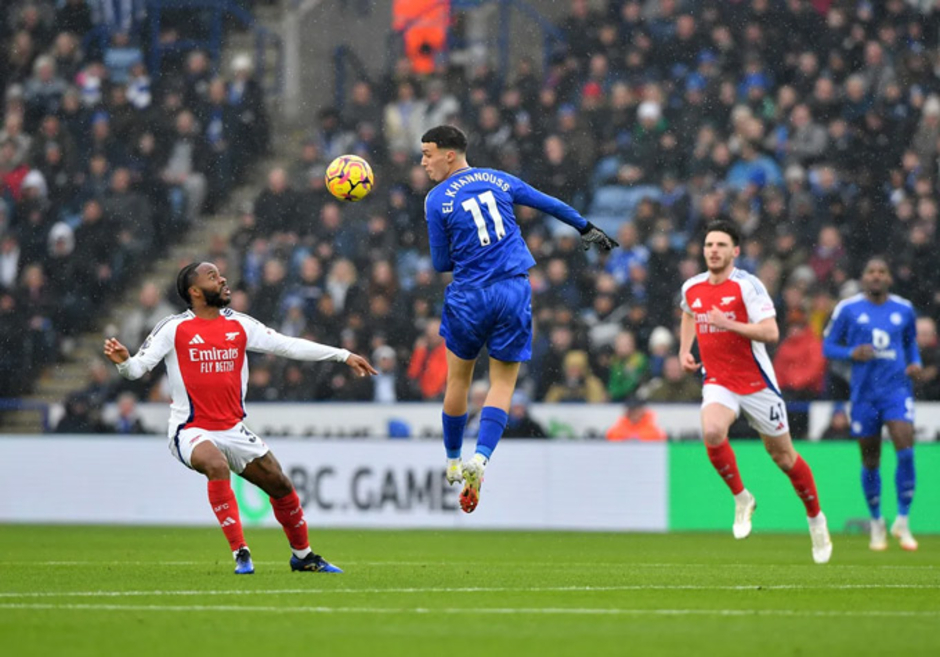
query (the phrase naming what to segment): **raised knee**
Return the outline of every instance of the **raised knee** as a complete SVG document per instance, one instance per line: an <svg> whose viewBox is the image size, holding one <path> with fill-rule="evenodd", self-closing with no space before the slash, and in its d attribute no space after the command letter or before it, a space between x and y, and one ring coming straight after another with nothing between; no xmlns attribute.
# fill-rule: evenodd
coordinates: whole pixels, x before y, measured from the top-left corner
<svg viewBox="0 0 940 657"><path fill-rule="evenodd" d="M293 488L292 483L286 475L283 475L275 480L272 485L270 496L276 499L279 499L288 495L292 492Z"/></svg>
<svg viewBox="0 0 940 657"><path fill-rule="evenodd" d="M705 426L703 430L703 438L706 444L710 446L717 447L727 439L727 431L718 426Z"/></svg>
<svg viewBox="0 0 940 657"><path fill-rule="evenodd" d="M204 466L203 471L209 480L221 480L228 479L230 475L229 467L226 461L222 460L214 461Z"/></svg>
<svg viewBox="0 0 940 657"><path fill-rule="evenodd" d="M783 451L771 452L770 455L775 464L782 470L785 472L789 471L795 463L795 456L789 452Z"/></svg>

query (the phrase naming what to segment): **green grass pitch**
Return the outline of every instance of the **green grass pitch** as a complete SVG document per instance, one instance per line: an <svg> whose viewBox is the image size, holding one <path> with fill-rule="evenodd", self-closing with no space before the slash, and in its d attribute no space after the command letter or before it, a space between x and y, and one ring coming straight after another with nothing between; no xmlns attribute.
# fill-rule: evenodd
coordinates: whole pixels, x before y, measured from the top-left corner
<svg viewBox="0 0 940 657"><path fill-rule="evenodd" d="M81 655L95 656L292 655L543 655L760 655L940 655L940 536L922 537L920 551L906 554L893 543L885 554L870 553L865 536L836 535L833 562L821 567L811 562L809 535L759 534L739 543L728 535L394 531L312 531L313 547L347 571L342 575L290 573L285 539L279 531L247 529L257 571L254 576L235 576L227 547L218 529L4 526L0 526L0 652L7 657Z"/></svg>

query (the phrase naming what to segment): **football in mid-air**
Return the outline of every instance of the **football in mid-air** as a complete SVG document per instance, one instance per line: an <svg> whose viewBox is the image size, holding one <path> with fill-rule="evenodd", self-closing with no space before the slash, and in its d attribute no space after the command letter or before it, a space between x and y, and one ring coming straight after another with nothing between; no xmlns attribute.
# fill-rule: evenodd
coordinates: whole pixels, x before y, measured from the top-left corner
<svg viewBox="0 0 940 657"><path fill-rule="evenodd" d="M374 184L374 174L367 161L357 155L341 155L332 161L327 168L325 175L326 187L333 196L340 200L353 202L361 200L371 192Z"/></svg>

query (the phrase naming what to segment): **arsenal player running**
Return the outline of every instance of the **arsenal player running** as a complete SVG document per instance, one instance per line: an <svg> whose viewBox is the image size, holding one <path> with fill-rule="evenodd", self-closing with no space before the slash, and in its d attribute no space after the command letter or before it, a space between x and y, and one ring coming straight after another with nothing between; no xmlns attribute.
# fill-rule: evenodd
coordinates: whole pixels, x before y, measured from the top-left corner
<svg viewBox="0 0 940 657"><path fill-rule="evenodd" d="M708 271L686 281L682 288L682 311L680 358L684 369L691 374L703 366L704 376L702 411L703 435L710 461L733 493L736 505L733 532L736 539L746 538L751 533L751 517L756 507L755 498L743 485L728 438L728 430L741 411L751 425L759 434L767 451L777 465L790 479L807 512L814 562L829 562L832 546L825 517L820 509L815 483L810 468L794 449L789 430L786 410L765 345L779 340L775 307L764 286L755 276L734 267L734 260L740 254L738 228L728 221L716 221L706 227L704 254ZM690 351L697 338L702 364L697 363Z"/></svg>
<svg viewBox="0 0 940 657"><path fill-rule="evenodd" d="M272 353L299 360L346 362L359 377L377 373L366 359L344 350L281 335L252 318L227 308L232 296L226 280L212 263L191 263L178 272L177 291L190 310L166 318L156 325L135 356L130 357L128 349L114 338L106 339L103 351L126 379L138 379L165 359L172 396L168 447L175 458L208 478L208 499L236 559L236 575L255 572L243 533L236 498L230 486L230 470L262 489L271 499L275 517L283 527L293 553L289 563L292 571L343 572L310 549L305 519L296 490L267 445L243 424L245 395L248 378L246 351Z"/></svg>

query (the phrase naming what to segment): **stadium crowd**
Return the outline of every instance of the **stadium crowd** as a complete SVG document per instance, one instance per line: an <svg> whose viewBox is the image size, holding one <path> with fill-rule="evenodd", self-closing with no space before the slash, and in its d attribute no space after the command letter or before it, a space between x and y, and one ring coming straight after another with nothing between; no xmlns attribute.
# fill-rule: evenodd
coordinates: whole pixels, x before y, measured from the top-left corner
<svg viewBox="0 0 940 657"><path fill-rule="evenodd" d="M118 291L135 282L140 272L173 241L180 239L197 216L221 202L252 159L267 149L266 111L260 87L252 78L252 61L246 56L236 57L223 75L215 70L205 53L197 50L176 54L168 49L157 78L147 69L146 3L141 0L18 0L0 5L0 101L3 110L0 128L0 336L0 398L26 393L38 369L67 353L71 337L91 327ZM186 36L184 16L164 17L159 37L164 46ZM69 404L88 407L103 400L90 393Z"/></svg>
<svg viewBox="0 0 940 657"><path fill-rule="evenodd" d="M404 56L380 79L354 81L344 106L322 108L295 162L268 172L265 191L241 211L239 231L207 246L205 257L217 263L237 291L232 305L281 331L372 355L382 374L373 380L351 380L340 367L254 358L248 400L436 400L442 397L445 362L438 315L447 279L431 269L422 205L430 183L417 162L422 132L442 122L463 126L471 137L470 164L503 169L572 204L622 244L607 257L582 252L576 233L524 207L517 215L537 265L531 272L536 333L532 361L523 368L519 387L534 401L696 401L701 393L677 362L678 294L682 281L701 270L700 228L715 217L732 219L744 234L739 266L759 276L776 300L782 338L773 358L787 400L846 399L845 371L822 358L821 334L837 300L857 292L859 270L870 255L888 254L895 276L894 291L910 299L919 313L918 338L928 375L917 386L918 399L940 399L936 321L940 320L940 269L932 264L938 237L938 154L940 150L940 11L933 2L808 0L573 1L558 27L563 34L544 69L523 58L502 81L489 57L474 57L475 49L440 54L431 74L418 75ZM324 189L323 172L331 158L350 151L368 158L377 174L377 190L357 205L337 203ZM151 290L141 313L167 302L178 307L169 287L163 296ZM124 338L134 349L161 307ZM134 392L159 398L158 376ZM7 162L17 142L0 138ZM92 128L84 141L99 143Z"/></svg>

